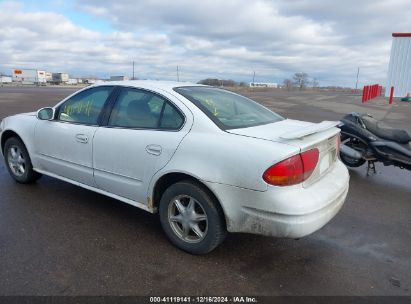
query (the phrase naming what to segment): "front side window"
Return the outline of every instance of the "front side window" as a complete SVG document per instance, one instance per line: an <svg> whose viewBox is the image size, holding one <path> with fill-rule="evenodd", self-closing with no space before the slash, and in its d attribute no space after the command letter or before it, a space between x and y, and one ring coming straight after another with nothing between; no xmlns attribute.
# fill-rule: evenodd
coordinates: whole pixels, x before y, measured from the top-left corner
<svg viewBox="0 0 411 304"><path fill-rule="evenodd" d="M222 129L228 129L243 128L271 123L283 120L281 116L275 113L246 97L221 89L210 87L194 86L192 87L182 87L174 88L174 90L192 102L198 107L213 121Z"/></svg>
<svg viewBox="0 0 411 304"><path fill-rule="evenodd" d="M108 97L113 89L113 87L96 87L81 92L73 96L62 104L59 108L58 113L57 120L63 121L83 124L92 125L97 125L99 116Z"/></svg>
<svg viewBox="0 0 411 304"><path fill-rule="evenodd" d="M162 97L153 93L147 91L129 88L124 88L120 94L113 108L108 125L116 127L151 129L179 129L183 122L183 117L179 112Z"/></svg>

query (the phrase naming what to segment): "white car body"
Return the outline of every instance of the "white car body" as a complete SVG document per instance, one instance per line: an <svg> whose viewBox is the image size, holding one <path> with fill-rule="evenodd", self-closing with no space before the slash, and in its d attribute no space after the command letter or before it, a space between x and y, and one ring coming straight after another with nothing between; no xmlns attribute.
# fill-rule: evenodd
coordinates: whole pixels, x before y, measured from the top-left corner
<svg viewBox="0 0 411 304"><path fill-rule="evenodd" d="M338 158L338 143L339 129L333 124L317 124L287 119L269 124L239 129L222 130L201 110L189 100L176 92L173 88L187 86L200 86L195 84L175 82L147 81L122 81L97 84L91 87L106 85L124 87L133 87L155 92L170 101L183 113L185 121L181 129L174 131L144 130L75 124L57 121L39 120L34 113L26 113L5 118L0 125L3 152L5 138L16 133L28 149L34 171L60 179L114 198L153 213L157 211L159 200L157 193L160 180L174 174L183 174L199 181L215 195L224 212L226 227L229 232L245 232L280 237L299 238L318 230L334 217L343 205L348 191L349 179L348 171ZM319 161L312 175L304 182L296 185L283 187L269 185L262 177L267 168L289 157L314 147L319 150ZM57 109L69 96L53 108Z"/></svg>

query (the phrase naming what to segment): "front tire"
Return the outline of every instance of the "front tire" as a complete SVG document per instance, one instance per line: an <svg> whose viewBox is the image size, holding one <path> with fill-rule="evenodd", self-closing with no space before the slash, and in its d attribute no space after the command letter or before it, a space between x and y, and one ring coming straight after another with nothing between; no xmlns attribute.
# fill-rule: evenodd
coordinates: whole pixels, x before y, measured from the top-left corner
<svg viewBox="0 0 411 304"><path fill-rule="evenodd" d="M226 229L223 212L220 206L214 197L210 195L206 188L200 184L188 180L175 183L168 188L164 193L160 201L159 210L161 224L165 233L172 244L185 251L192 254L205 254L216 248L224 239L226 235Z"/></svg>
<svg viewBox="0 0 411 304"><path fill-rule="evenodd" d="M35 182L42 175L34 171L32 165L30 157L28 152L25 146L21 140L15 137L12 137L7 140L5 144L4 151L6 166L9 172L13 179L19 183L26 184Z"/></svg>

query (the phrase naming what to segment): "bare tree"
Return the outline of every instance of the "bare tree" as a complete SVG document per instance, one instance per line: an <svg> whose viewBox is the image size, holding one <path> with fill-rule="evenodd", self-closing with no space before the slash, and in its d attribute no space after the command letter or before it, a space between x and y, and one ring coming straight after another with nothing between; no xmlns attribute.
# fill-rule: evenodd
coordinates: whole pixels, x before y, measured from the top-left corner
<svg viewBox="0 0 411 304"><path fill-rule="evenodd" d="M237 85L235 81L230 79L226 80L212 78L209 78L201 80L197 83L207 85L219 87L217 86L226 86L230 87L235 86Z"/></svg>
<svg viewBox="0 0 411 304"><path fill-rule="evenodd" d="M283 87L287 89L288 90L289 90L293 87L293 83L292 80L288 79L284 79L283 83Z"/></svg>
<svg viewBox="0 0 411 304"><path fill-rule="evenodd" d="M313 89L314 88L315 89L319 87L319 81L315 78L313 78L311 84Z"/></svg>
<svg viewBox="0 0 411 304"><path fill-rule="evenodd" d="M301 90L305 89L306 88L309 81L309 77L308 74L303 72L298 72L300 73L295 73L293 77L293 81L296 86Z"/></svg>
<svg viewBox="0 0 411 304"><path fill-rule="evenodd" d="M220 86L221 84L220 80L218 79L212 78L209 78L201 80L197 83L201 84L213 86Z"/></svg>

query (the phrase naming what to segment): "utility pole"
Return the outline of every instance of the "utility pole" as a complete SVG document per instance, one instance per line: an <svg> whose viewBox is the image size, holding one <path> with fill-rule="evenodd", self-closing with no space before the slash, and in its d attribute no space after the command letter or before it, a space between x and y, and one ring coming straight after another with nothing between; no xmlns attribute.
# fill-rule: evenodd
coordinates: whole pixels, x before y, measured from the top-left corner
<svg viewBox="0 0 411 304"><path fill-rule="evenodd" d="M358 66L357 72L356 83L355 90L357 90L358 86L359 73L360 69Z"/></svg>
<svg viewBox="0 0 411 304"><path fill-rule="evenodd" d="M179 69L178 64L176 68L177 78L178 83L179 81Z"/></svg>
<svg viewBox="0 0 411 304"><path fill-rule="evenodd" d="M133 70L132 68L132 72L133 76L132 74L132 80L136 79L135 78L135 77L134 70L135 72L134 65L134 60L132 63Z"/></svg>
<svg viewBox="0 0 411 304"><path fill-rule="evenodd" d="M255 81L255 71L253 71L253 84Z"/></svg>
<svg viewBox="0 0 411 304"><path fill-rule="evenodd" d="M36 68L35 73L36 73L35 80L36 86L39 86L38 77L38 71Z"/></svg>

